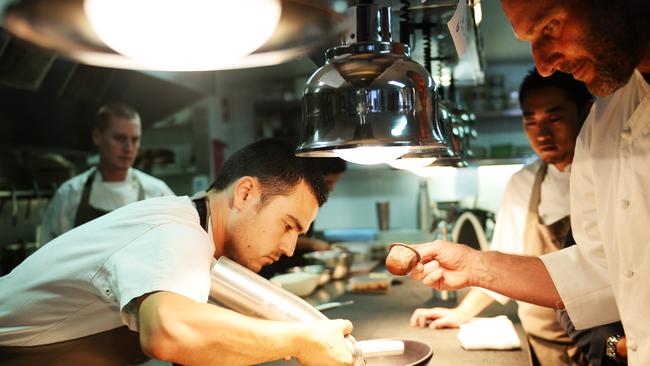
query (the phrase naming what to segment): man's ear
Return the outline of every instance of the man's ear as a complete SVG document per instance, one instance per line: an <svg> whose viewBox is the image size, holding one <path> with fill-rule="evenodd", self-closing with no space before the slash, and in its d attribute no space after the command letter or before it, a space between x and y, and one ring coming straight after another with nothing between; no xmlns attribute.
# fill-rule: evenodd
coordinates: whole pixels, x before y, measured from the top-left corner
<svg viewBox="0 0 650 366"><path fill-rule="evenodd" d="M93 128L92 133L92 139L95 146L99 146L101 142L101 132L99 129L95 128Z"/></svg>
<svg viewBox="0 0 650 366"><path fill-rule="evenodd" d="M233 194L233 208L239 209L243 209L247 205L254 203L259 196L259 185L258 180L254 178L249 176L245 176L238 179L235 184Z"/></svg>

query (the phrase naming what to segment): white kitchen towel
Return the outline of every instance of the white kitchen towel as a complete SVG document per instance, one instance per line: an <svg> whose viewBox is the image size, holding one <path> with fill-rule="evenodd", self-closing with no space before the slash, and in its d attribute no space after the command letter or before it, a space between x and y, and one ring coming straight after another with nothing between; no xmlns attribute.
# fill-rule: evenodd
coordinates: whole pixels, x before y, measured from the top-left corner
<svg viewBox="0 0 650 366"><path fill-rule="evenodd" d="M508 350L521 348L520 340L514 328L513 323L504 315L491 318L476 318L460 326L459 332L457 336L463 348L467 350Z"/></svg>

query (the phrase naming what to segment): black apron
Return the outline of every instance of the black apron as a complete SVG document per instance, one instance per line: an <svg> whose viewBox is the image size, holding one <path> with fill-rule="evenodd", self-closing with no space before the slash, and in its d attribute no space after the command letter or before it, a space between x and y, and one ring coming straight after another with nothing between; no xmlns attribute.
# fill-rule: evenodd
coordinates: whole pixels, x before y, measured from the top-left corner
<svg viewBox="0 0 650 366"><path fill-rule="evenodd" d="M74 221L74 227L76 227L102 216L109 212L111 212L96 208L90 205L89 201L93 183L97 171L95 168L89 175L84 185L81 198ZM139 201L144 199L144 190L140 181L135 178L138 184L139 188L138 196L137 200Z"/></svg>

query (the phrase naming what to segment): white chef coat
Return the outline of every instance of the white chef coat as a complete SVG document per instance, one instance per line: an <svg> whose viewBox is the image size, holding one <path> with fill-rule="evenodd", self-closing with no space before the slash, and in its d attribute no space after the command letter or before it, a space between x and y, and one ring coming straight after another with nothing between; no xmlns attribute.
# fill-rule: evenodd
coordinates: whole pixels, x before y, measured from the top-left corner
<svg viewBox="0 0 650 366"><path fill-rule="evenodd" d="M136 314L124 309L130 301L144 294L156 291L167 291L182 295L201 303L207 303L210 287L210 271L215 248L211 237L200 225L197 212L189 197L169 196L140 201L123 207L74 229L55 239L34 253L9 274L0 278L0 346L30 346L46 344L82 337L127 325L133 330L137 330Z"/></svg>
<svg viewBox="0 0 650 366"><path fill-rule="evenodd" d="M537 159L531 163L525 166L519 171L512 175L508 183L498 212L490 249L506 253L524 255L524 235L527 215L535 177L542 164L541 160ZM553 165L548 165L546 175L541 184L540 201L538 208L538 214L544 224L550 225L570 214L569 199L570 175L571 165L567 166L564 171L560 171ZM502 304L507 302L509 298L491 291L481 289Z"/></svg>
<svg viewBox="0 0 650 366"><path fill-rule="evenodd" d="M627 338L629 365L646 365L650 360L650 313L647 308L650 301L650 195L650 86L636 70L629 82L610 96L597 99L578 138L571 177L571 217L573 234L578 245L541 257L555 284L572 321L579 330L619 320L619 313Z"/></svg>
<svg viewBox="0 0 650 366"><path fill-rule="evenodd" d="M162 181L136 169L130 168L124 181L120 182L104 182L100 173L95 174L89 199L90 205L100 210L110 211L138 200L138 194L141 183L144 193L144 199L169 195L174 195L173 191ZM74 227L75 219L80 202L85 183L92 172L97 170L93 167L83 173L72 178L61 185L52 198L49 204L42 223L42 236L41 244L46 243Z"/></svg>

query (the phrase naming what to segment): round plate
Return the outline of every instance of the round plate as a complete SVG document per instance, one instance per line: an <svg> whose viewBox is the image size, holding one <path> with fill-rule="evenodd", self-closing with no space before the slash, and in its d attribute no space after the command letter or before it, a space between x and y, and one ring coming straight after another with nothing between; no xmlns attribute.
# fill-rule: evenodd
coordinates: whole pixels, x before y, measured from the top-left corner
<svg viewBox="0 0 650 366"><path fill-rule="evenodd" d="M386 356L367 358L366 363L367 366L414 366L427 365L433 354L431 347L425 343L413 340L397 339L379 339L382 340L398 340L404 342L404 352L402 355Z"/></svg>

